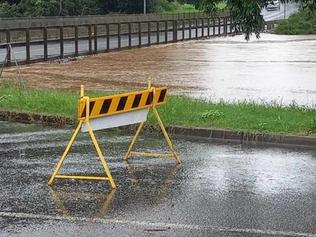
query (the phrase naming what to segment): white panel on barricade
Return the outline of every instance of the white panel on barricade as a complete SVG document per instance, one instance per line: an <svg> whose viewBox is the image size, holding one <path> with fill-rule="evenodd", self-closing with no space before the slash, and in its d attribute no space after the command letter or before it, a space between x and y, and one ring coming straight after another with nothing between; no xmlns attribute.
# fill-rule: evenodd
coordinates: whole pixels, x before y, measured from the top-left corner
<svg viewBox="0 0 316 237"><path fill-rule="evenodd" d="M123 126L133 124L144 122L147 120L148 110L149 109L141 109L143 110L138 110L119 114L106 117L102 117L93 119L90 120L91 129L95 131L98 130L110 128ZM85 124L83 124L81 130L83 132L88 132L87 128Z"/></svg>

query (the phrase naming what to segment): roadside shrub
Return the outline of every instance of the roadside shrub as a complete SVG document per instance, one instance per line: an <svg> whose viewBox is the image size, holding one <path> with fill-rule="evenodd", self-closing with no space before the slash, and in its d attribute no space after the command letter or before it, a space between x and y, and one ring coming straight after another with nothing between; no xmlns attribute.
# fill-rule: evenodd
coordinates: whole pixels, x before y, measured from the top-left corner
<svg viewBox="0 0 316 237"><path fill-rule="evenodd" d="M288 34L292 35L303 34L316 34L316 12L306 9L302 9L297 13L291 15L288 19L280 21L277 28L275 29L275 33L280 34Z"/></svg>
<svg viewBox="0 0 316 237"><path fill-rule="evenodd" d="M316 117L312 119L309 130L309 133L314 134L312 133L316 133Z"/></svg>
<svg viewBox="0 0 316 237"><path fill-rule="evenodd" d="M174 13L181 12L181 13L186 12L195 12L197 11L194 6L195 5L187 4L182 4L177 1L178 0L173 1L163 0L159 0L159 4L158 11L163 13L166 12Z"/></svg>

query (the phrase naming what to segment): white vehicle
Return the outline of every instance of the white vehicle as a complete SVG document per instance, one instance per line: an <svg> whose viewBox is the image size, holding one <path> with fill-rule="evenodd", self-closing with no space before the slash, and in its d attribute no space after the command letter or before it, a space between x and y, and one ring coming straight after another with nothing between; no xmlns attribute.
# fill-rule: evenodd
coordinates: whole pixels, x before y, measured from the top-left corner
<svg viewBox="0 0 316 237"><path fill-rule="evenodd" d="M272 0L274 1L270 1L270 2L266 7L266 9L267 11L280 10L280 2L277 0Z"/></svg>

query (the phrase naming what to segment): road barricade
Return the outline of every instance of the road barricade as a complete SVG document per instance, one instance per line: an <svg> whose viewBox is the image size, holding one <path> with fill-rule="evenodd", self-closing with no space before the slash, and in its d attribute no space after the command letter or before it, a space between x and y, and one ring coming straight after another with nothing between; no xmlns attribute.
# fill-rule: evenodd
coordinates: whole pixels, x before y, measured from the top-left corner
<svg viewBox="0 0 316 237"><path fill-rule="evenodd" d="M90 98L84 95L84 88L82 85L78 105L78 124L48 183L51 186L56 179L71 179L94 180L108 181L113 189L117 187L114 181L104 156L98 144L98 143L93 131L134 124L140 124L129 146L124 159L126 161L132 156L174 158L177 163L181 163L181 161L175 150L156 108L157 105L167 104L167 99L166 95L167 91L167 87L153 87L149 80L148 88L144 90L122 94L94 98ZM101 176L63 175L58 173L77 136L80 131L83 132L88 132L101 162L101 163L106 176ZM157 122L160 127L170 151L170 153L153 153L132 151L134 145L147 119L148 113L151 108L152 110Z"/></svg>

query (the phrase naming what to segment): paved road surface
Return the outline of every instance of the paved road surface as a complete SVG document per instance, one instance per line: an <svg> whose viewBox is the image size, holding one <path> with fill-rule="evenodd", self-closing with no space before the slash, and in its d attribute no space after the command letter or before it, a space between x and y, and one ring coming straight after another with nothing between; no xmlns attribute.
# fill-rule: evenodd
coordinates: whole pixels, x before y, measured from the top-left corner
<svg viewBox="0 0 316 237"><path fill-rule="evenodd" d="M35 125L25 125L0 122L0 236L165 236L289 236L316 237L316 150L289 149L281 148L248 147L237 145L228 145L177 139L175 145L184 163L176 167L173 160L149 159L132 159L128 165L121 160L131 136L102 132L97 134L101 141L102 149L107 156L111 171L118 184L118 190L111 192L107 184L100 182L58 181L52 189L47 186L47 181L70 134L68 130L40 128ZM101 172L100 166L87 138L83 136L76 144L62 172ZM156 150L160 150L159 146L163 144L158 138L142 137L139 142L139 149L154 146Z"/></svg>

